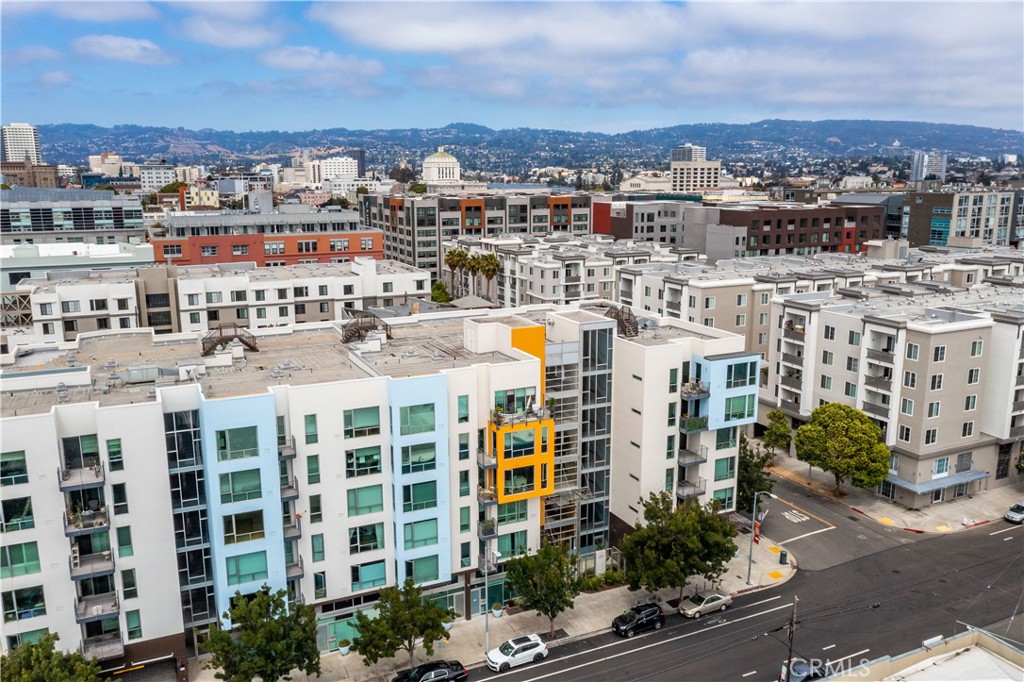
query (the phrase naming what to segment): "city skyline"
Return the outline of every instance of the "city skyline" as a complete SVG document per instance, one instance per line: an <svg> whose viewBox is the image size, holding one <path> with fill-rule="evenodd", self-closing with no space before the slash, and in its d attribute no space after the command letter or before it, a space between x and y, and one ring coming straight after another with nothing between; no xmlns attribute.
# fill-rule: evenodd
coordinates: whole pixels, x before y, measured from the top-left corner
<svg viewBox="0 0 1024 682"><path fill-rule="evenodd" d="M160 125L239 130L424 128L463 120L495 128L534 127L611 133L697 122L745 123L768 118L911 120L1023 129L1024 49L1014 33L1024 19L1020 3L415 3L279 2L275 3L5 2L2 8L4 122ZM943 26L958 26L958 35L986 36L984 41L952 41Z"/></svg>

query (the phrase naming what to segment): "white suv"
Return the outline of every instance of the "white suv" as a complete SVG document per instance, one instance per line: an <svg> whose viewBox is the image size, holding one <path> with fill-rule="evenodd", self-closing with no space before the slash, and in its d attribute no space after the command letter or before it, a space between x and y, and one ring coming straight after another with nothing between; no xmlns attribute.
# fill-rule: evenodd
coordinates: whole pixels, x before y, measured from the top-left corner
<svg viewBox="0 0 1024 682"><path fill-rule="evenodd" d="M1012 523L1021 524L1024 520L1024 502L1023 502L1012 505L1004 515L1004 519Z"/></svg>
<svg viewBox="0 0 1024 682"><path fill-rule="evenodd" d="M504 672L514 667L530 662L538 662L547 657L549 652L541 637L535 634L531 634L509 640L487 653L486 659L488 667L495 672Z"/></svg>

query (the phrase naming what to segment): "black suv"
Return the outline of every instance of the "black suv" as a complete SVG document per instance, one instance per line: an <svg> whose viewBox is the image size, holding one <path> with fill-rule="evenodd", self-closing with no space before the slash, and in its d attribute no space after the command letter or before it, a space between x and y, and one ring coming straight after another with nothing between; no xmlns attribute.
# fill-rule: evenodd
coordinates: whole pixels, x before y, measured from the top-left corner
<svg viewBox="0 0 1024 682"><path fill-rule="evenodd" d="M468 672L460 662L455 660L445 661L441 660L424 663L412 669L401 673L392 682L421 682L460 681L468 679Z"/></svg>
<svg viewBox="0 0 1024 682"><path fill-rule="evenodd" d="M661 606L655 603L648 603L635 606L627 610L613 620L612 627L613 631L622 636L633 637L636 633L649 628L659 630L664 625L665 615Z"/></svg>

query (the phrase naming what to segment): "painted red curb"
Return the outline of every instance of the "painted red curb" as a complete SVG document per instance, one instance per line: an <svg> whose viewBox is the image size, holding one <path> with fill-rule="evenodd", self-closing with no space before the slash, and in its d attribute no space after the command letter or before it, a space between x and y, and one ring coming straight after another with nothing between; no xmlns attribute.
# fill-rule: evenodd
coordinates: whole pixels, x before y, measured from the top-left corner
<svg viewBox="0 0 1024 682"><path fill-rule="evenodd" d="M967 528L971 528L983 525L988 523L992 520L987 519L969 525L964 527Z"/></svg>
<svg viewBox="0 0 1024 682"><path fill-rule="evenodd" d="M852 510L862 515L868 516L865 512L860 509L853 507L848 507Z"/></svg>
<svg viewBox="0 0 1024 682"><path fill-rule="evenodd" d="M925 534L928 532L920 529L908 528L905 527L901 529L908 532L911 532L921 534Z"/></svg>

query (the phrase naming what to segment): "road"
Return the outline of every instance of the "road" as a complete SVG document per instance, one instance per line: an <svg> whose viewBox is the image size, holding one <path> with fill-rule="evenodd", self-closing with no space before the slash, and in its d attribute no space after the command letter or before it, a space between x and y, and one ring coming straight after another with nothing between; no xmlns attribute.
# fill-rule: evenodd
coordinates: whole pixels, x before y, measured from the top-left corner
<svg viewBox="0 0 1024 682"><path fill-rule="evenodd" d="M937 635L947 636L964 630L958 622L984 627L1008 619L1020 603L1024 581L1024 527L993 524L948 535L924 536L868 527L862 519L848 518L840 505L795 498L787 486L779 485L765 534L785 541L800 558L802 570L779 588L738 597L733 607L721 614L692 622L671 614L665 628L627 641L606 632L554 648L548 660L499 675L484 669L474 671L473 679L501 678L507 682L536 681L567 682L717 680L763 681L776 679L787 652L785 626L796 602L798 623L794 640L795 656L849 664L919 648L921 641ZM796 521L781 514L794 505L809 519ZM834 523L836 528L806 535ZM808 560L809 555L822 555L818 562ZM1006 633L1020 639L1017 631Z"/></svg>

